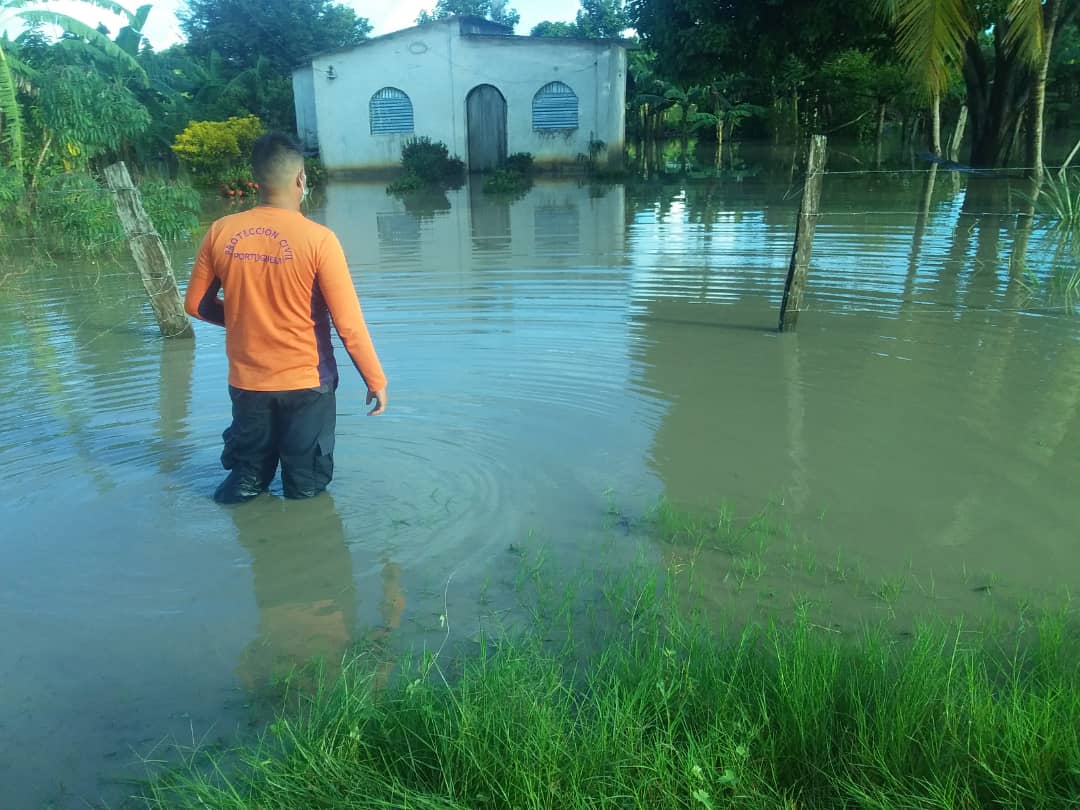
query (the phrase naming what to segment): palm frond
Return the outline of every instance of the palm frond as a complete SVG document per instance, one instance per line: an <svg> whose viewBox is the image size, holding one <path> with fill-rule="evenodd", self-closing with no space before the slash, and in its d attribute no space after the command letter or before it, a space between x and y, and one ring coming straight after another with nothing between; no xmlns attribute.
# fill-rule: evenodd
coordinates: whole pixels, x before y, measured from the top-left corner
<svg viewBox="0 0 1080 810"><path fill-rule="evenodd" d="M8 165L15 169L21 178L23 173L23 147L22 114L18 102L15 83L4 48L0 47L0 114L3 126L3 140L7 143L9 152Z"/></svg>
<svg viewBox="0 0 1080 810"><path fill-rule="evenodd" d="M975 33L968 0L886 0L890 4L895 5L894 23L897 30L896 48L901 59L919 85L930 94L943 92L947 85L951 68L961 62L966 41Z"/></svg>
<svg viewBox="0 0 1080 810"><path fill-rule="evenodd" d="M902 0L873 0L874 12L888 22L895 22L898 15Z"/></svg>
<svg viewBox="0 0 1080 810"><path fill-rule="evenodd" d="M68 32L84 39L90 45L127 67L142 79L144 84L148 82L145 71L136 58L122 49L105 35L93 28L67 15L48 11L27 10L19 12L19 16L28 22L38 22L57 26Z"/></svg>
<svg viewBox="0 0 1080 810"><path fill-rule="evenodd" d="M1008 26L1005 37L1006 44L1016 49L1021 58L1033 64L1037 63L1042 55L1045 42L1043 7L1041 0L1009 0L1006 15Z"/></svg>
<svg viewBox="0 0 1080 810"><path fill-rule="evenodd" d="M95 7L125 18L127 25L135 26L136 16L126 8L114 0L79 0L80 5L87 5ZM34 7L45 5L41 0L4 0L3 5L7 10L30 10Z"/></svg>

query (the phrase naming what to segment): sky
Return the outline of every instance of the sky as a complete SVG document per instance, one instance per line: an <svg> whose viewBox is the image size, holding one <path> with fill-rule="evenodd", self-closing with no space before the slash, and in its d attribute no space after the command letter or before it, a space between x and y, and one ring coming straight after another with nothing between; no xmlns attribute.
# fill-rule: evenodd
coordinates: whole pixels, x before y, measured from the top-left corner
<svg viewBox="0 0 1080 810"><path fill-rule="evenodd" d="M390 3L383 0L337 0L356 9L358 14L369 19L373 27L372 35L376 36L412 26L419 11L433 8L436 0L396 0ZM579 0L510 0L507 6L517 9L522 18L515 33L526 34L540 21L573 21L579 7ZM161 50L183 39L175 13L183 6L183 0L155 0L143 33L156 50ZM66 14L90 25L104 24L114 33L122 26L121 19L105 11L71 0L47 0L42 5L53 11ZM147 0L121 0L122 5L133 10ZM16 31L11 29L10 34L15 35Z"/></svg>

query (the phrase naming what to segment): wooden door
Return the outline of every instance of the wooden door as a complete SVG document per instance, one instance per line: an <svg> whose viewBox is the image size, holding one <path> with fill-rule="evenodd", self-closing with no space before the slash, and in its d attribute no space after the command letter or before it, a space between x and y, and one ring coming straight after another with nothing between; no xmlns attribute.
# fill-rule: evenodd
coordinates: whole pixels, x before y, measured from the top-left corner
<svg viewBox="0 0 1080 810"><path fill-rule="evenodd" d="M505 98L495 86L485 84L476 87L467 95L468 167L470 172L481 172L493 170L502 164L507 154L507 110Z"/></svg>

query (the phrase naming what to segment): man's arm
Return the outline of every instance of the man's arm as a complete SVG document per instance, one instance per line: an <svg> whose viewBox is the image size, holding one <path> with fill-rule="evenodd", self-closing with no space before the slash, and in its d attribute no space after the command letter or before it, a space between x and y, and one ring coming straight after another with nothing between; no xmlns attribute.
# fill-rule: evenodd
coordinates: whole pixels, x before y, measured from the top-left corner
<svg viewBox="0 0 1080 810"><path fill-rule="evenodd" d="M329 310L336 330L368 389L367 404L375 400L376 404L370 415L379 415L385 410L387 381L369 333L341 246L336 237L330 235L320 248L316 280Z"/></svg>
<svg viewBox="0 0 1080 810"><path fill-rule="evenodd" d="M212 257L213 227L205 236L196 258L185 296L185 308L188 314L196 318L221 326L225 326L223 302L217 297L222 285L212 266Z"/></svg>

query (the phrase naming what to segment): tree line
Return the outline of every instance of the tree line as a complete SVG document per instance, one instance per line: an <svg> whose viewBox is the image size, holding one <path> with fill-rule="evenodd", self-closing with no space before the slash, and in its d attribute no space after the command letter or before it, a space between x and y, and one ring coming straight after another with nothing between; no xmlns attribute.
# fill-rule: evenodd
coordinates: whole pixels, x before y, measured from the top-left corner
<svg viewBox="0 0 1080 810"><path fill-rule="evenodd" d="M810 130L878 139L890 128L942 155L942 135L967 108L970 138L965 160L976 166L1041 165L1043 132L1071 128L1080 84L1079 0L752 0L583 0L574 20L541 22L529 34L597 39L629 37L628 120L632 137L694 136L723 142L739 131L748 137L796 142ZM370 37L371 24L350 7L327 0L189 0L179 22L186 41L156 52L142 36L152 5L129 12L109 0L85 0L124 15L118 31L90 27L69 16L19 0L0 0L0 13L20 18L24 30L16 37L0 39L0 202L32 198L49 178L72 173L96 174L104 163L122 156L138 168L176 174L175 138L190 122L254 115L267 127L294 128L291 71L312 53L357 44ZM418 23L460 14L486 17L514 29L521 16L503 0L438 0Z"/></svg>

